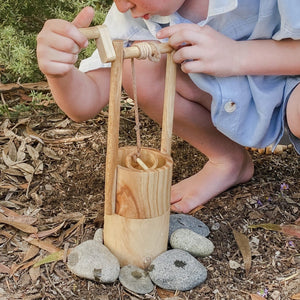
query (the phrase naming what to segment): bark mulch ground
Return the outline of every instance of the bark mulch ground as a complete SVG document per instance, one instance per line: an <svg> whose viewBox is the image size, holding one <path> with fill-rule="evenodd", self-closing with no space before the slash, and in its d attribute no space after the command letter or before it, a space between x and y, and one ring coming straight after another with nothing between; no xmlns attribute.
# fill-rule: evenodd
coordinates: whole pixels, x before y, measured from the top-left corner
<svg viewBox="0 0 300 300"><path fill-rule="evenodd" d="M174 299L300 299L300 252L299 229L300 203L300 158L291 147L279 155L268 155L250 151L256 167L255 176L247 183L234 187L218 196L193 215L207 224L211 230L210 238L215 246L214 254L200 261L208 268L208 278L205 283L188 292L165 291L157 288L149 295L136 295L123 288L118 281L107 285L78 278L68 271L65 261L68 250L85 240L90 239L97 228L104 221L100 218L95 225L95 219L98 213L103 214L105 161L107 124L107 111L103 112L93 119L80 124L70 121L49 97L43 86L20 88L11 87L1 92L0 131L0 299ZM174 163L173 181L176 182L193 174L201 169L207 159L179 138L174 137L172 152ZM135 145L134 113L131 105L123 101L121 114L120 145ZM160 128L141 113L142 142L144 146L159 148L160 138ZM278 227L270 224L286 225L287 232L278 231ZM248 228L258 224L269 224L266 228ZM249 244L251 252L244 249ZM47 263L40 261L46 257ZM35 93L28 91L33 88Z"/></svg>

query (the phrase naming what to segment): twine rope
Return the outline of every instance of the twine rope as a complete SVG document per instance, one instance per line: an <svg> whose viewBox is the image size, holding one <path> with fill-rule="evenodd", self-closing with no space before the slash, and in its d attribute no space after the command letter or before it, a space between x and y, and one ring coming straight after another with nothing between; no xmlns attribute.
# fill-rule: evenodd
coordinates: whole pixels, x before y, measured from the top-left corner
<svg viewBox="0 0 300 300"><path fill-rule="evenodd" d="M155 42L147 41L149 42L140 42L135 44L134 46L135 46L139 49L140 53L140 57L139 55L138 59L144 59L148 58L150 61L154 62L158 62L161 58L161 54L158 47L158 44Z"/></svg>
<svg viewBox="0 0 300 300"><path fill-rule="evenodd" d="M134 62L134 58L131 58L132 80L134 104L135 117L135 121L136 125L135 125L137 144L137 150L135 155L133 156L134 160L138 162L140 157L142 145L141 144L140 123L139 119L138 104L137 90L136 79L136 74ZM158 47L156 42L150 42L140 42L134 45L140 50L140 56L136 59L148 59L153 62L158 62L161 58L161 54Z"/></svg>
<svg viewBox="0 0 300 300"><path fill-rule="evenodd" d="M141 149L141 144L140 129L140 125L138 109L137 89L136 82L136 75L134 62L134 58L131 58L132 79L133 89L134 107L135 117L135 121L136 125L135 125L137 144L137 151L135 155L134 156L135 162L136 160L136 159L140 157Z"/></svg>

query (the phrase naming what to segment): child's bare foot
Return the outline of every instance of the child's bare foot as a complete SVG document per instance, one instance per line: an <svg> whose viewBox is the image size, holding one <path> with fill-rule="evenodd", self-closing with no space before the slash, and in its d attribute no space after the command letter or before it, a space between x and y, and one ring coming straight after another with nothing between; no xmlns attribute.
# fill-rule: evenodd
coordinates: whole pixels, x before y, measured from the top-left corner
<svg viewBox="0 0 300 300"><path fill-rule="evenodd" d="M254 167L251 159L247 151L243 150L241 154L241 158L229 161L222 164L218 164L210 161L208 161L201 171L194 175L176 184L172 187L171 198L171 211L178 212L187 213L200 205L202 205L220 193L237 184L246 182L252 178L254 171Z"/></svg>

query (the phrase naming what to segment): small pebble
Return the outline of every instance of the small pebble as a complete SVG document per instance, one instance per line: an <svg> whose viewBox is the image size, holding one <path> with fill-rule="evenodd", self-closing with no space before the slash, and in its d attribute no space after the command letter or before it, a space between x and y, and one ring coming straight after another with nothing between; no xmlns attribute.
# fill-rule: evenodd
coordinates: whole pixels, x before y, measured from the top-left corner
<svg viewBox="0 0 300 300"><path fill-rule="evenodd" d="M148 274L142 269L135 266L129 265L121 268L119 276L119 280L122 285L129 290L135 293L140 294L146 294L152 292L154 286Z"/></svg>
<svg viewBox="0 0 300 300"><path fill-rule="evenodd" d="M190 230L189 229L181 228L173 232L170 238L170 244L172 248L184 250L196 257L205 257L210 255L214 250L214 245L210 240L205 237Z"/></svg>
<svg viewBox="0 0 300 300"><path fill-rule="evenodd" d="M280 292L278 290L274 290L276 291L272 292L271 296L270 294L271 299L276 300L280 300L281 299Z"/></svg>
<svg viewBox="0 0 300 300"><path fill-rule="evenodd" d="M102 244L98 241L94 240L88 240L75 247L69 255L67 264L70 271L80 277L88 279L93 280L99 281L103 283L112 283L118 278L120 270L120 266L118 261L116 257Z"/></svg>
<svg viewBox="0 0 300 300"><path fill-rule="evenodd" d="M206 280L207 276L207 271L205 267L195 258L187 252L179 249L173 249L163 253L153 260L152 264L149 267L149 274L152 281L158 286L163 289L185 291L190 290L202 283Z"/></svg>
<svg viewBox="0 0 300 300"><path fill-rule="evenodd" d="M217 223L213 223L212 227L211 225L211 230L218 231L219 230L221 225L219 224L221 223L215 222Z"/></svg>
<svg viewBox="0 0 300 300"><path fill-rule="evenodd" d="M170 217L169 238L174 231L181 228L186 228L191 230L205 237L209 235L210 231L207 225L206 225L201 221L194 217L190 215L182 214L172 214Z"/></svg>
<svg viewBox="0 0 300 300"><path fill-rule="evenodd" d="M235 269L241 268L241 266L238 262L231 260L229 262L229 267L232 269L237 270Z"/></svg>

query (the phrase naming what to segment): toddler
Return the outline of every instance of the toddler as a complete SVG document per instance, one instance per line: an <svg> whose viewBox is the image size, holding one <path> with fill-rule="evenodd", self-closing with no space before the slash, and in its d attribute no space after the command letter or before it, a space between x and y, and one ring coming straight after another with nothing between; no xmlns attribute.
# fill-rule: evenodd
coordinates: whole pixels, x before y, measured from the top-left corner
<svg viewBox="0 0 300 300"><path fill-rule="evenodd" d="M254 166L244 146L262 148L271 145L276 146L286 130L296 150L300 152L300 75L300 4L294 0L122 0L115 0L107 16L105 23L109 29L112 39L123 39L126 47L137 41L146 40L168 41L175 50L174 59L177 65L176 93L174 117L174 133L191 144L207 157L208 161L200 172L172 186L171 201L172 211L187 213L198 206L205 203L220 193L237 184L247 182L253 176ZM62 20L48 20L37 37L37 55L40 69L46 76L53 95L60 108L71 118L76 121L82 121L93 117L108 103L110 72L109 65L101 62L97 51L89 58L82 61L79 70L73 66L81 49L87 46L88 40L79 32L78 28L89 26L95 13L91 7L86 7L76 17L72 23ZM139 105L152 119L161 124L164 88L165 55L160 62L154 63L147 60L136 61L136 67ZM133 97L130 62L125 59L124 64L123 86L129 96Z"/></svg>

